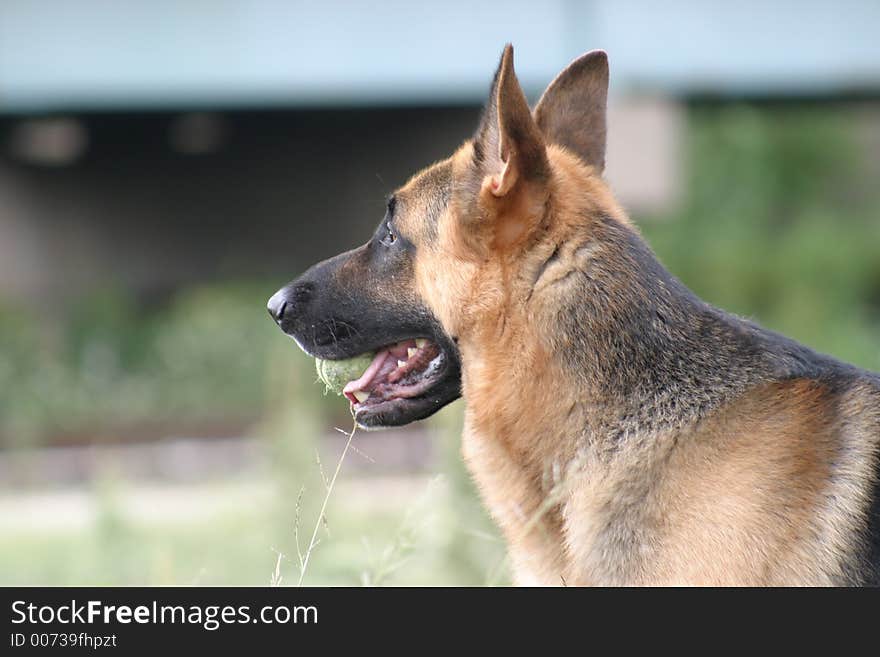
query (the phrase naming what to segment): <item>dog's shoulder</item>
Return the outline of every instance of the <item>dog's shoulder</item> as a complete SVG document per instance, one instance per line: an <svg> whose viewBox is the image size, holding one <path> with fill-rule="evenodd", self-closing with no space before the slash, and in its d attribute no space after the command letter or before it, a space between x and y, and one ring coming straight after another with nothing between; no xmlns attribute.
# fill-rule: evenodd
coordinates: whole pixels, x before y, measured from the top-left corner
<svg viewBox="0 0 880 657"><path fill-rule="evenodd" d="M823 537L820 543L826 547L835 543L844 557L834 581L846 584L880 584L880 376L815 351L789 338L722 311L717 311L718 321L728 327L727 339L741 343L740 353L754 354L750 368L758 367L760 380L728 402L724 425L737 427L737 433L746 432L749 427L762 439L752 447L767 451L766 457L778 464L794 464L789 472L773 472L774 478L788 481L791 488L814 491L809 534ZM772 446L763 442L772 437Z"/></svg>
<svg viewBox="0 0 880 657"><path fill-rule="evenodd" d="M863 551L863 559L855 563L849 579L855 584L875 586L880 586L880 472L880 459L875 459L875 477L871 493L871 500L867 515L863 537L864 544Z"/></svg>
<svg viewBox="0 0 880 657"><path fill-rule="evenodd" d="M853 558L849 575L850 584L880 586L880 375L869 373L862 373L849 388L848 404L845 408L847 421L853 426L853 440L864 444L870 451L867 493L868 499L863 527L860 536L862 547L857 557Z"/></svg>

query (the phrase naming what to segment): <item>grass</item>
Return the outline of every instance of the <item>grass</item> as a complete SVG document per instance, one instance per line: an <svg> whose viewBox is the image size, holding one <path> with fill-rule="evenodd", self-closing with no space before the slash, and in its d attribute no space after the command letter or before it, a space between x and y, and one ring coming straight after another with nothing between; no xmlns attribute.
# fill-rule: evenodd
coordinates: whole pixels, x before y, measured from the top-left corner
<svg viewBox="0 0 880 657"><path fill-rule="evenodd" d="M332 471L325 472L314 459L316 434L304 405L268 417L258 431L271 450L271 466L260 478L218 480L195 484L135 483L102 476L90 490L0 494L0 585L108 585L221 584L234 585L479 585L508 583L503 545L475 494L456 454L461 421L460 404L445 409L434 418L438 447L445 456L441 476L432 473L347 475L342 463L369 449L369 437L350 432ZM381 473L381 462L370 469ZM29 512L37 506L39 519Z"/></svg>
<svg viewBox="0 0 880 657"><path fill-rule="evenodd" d="M167 522L145 521L130 514L121 497L115 509L102 511L93 521L79 528L6 530L0 538L0 582L5 585L165 585L170 584L241 585L296 584L301 572L296 561L292 519L281 512L285 504L271 503L247 511L231 504L229 509L182 521ZM449 486L441 480L420 476L393 482L394 495L366 506L362 502L393 485L386 481L340 480L326 511L330 532L313 551L303 581L307 585L484 585L487 575L503 556L503 546L495 537L479 538L465 530L451 511ZM486 562L464 566L455 556L455 542L480 542L488 557ZM243 490L240 486L221 484L213 486L211 493L219 496ZM180 502L187 505L187 496L203 497L203 492L178 490ZM144 494L134 487L128 495Z"/></svg>

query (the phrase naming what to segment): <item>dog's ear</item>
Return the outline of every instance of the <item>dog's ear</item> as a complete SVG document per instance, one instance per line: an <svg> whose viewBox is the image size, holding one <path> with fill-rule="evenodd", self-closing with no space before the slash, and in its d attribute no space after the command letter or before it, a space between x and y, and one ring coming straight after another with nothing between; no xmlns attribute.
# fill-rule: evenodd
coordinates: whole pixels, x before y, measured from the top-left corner
<svg viewBox="0 0 880 657"><path fill-rule="evenodd" d="M468 183L461 186L467 208L466 221L473 222L471 238L479 241L483 230L478 229L477 223L495 234L494 246L510 246L536 225L546 197L549 168L544 140L532 114L525 96L514 71L512 46L508 44L505 48L491 88L490 96L472 143L473 157L467 172Z"/></svg>
<svg viewBox="0 0 880 657"><path fill-rule="evenodd" d="M606 110L609 73L607 56L604 51L594 50L583 55L574 61L553 80L543 94L534 111L534 118L546 141L563 146L592 166L601 174L605 163L606 131Z"/></svg>
<svg viewBox="0 0 880 657"><path fill-rule="evenodd" d="M475 158L486 179L487 188L495 197L503 197L512 193L521 183L546 177L547 167L545 147L541 133L532 115L526 98L514 71L513 48L509 43L505 48L494 78L489 98L474 140Z"/></svg>

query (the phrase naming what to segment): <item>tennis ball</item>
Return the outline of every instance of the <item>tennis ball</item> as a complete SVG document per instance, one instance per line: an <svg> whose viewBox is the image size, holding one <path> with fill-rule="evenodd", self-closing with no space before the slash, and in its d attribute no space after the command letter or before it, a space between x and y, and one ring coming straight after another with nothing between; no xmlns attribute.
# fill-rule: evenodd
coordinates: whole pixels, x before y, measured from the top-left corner
<svg viewBox="0 0 880 657"><path fill-rule="evenodd" d="M366 353L359 356L344 360L324 360L319 358L315 358L317 374L324 383L327 391L332 391L340 396L346 383L358 379L366 370L372 362L375 353Z"/></svg>

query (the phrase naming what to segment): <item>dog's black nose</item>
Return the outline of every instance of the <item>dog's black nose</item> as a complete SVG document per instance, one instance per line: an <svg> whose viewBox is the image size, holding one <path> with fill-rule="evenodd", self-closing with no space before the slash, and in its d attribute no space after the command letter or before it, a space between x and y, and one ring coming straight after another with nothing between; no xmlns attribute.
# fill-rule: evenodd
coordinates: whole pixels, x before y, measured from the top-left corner
<svg viewBox="0 0 880 657"><path fill-rule="evenodd" d="M268 312L275 322L280 326L284 317L284 314L289 304L286 297L286 293L285 289L281 289L270 298L267 305Z"/></svg>
<svg viewBox="0 0 880 657"><path fill-rule="evenodd" d="M285 331L289 331L297 315L301 315L312 299L314 292L314 284L307 281L298 281L282 288L271 297L268 302L268 312L275 322Z"/></svg>

